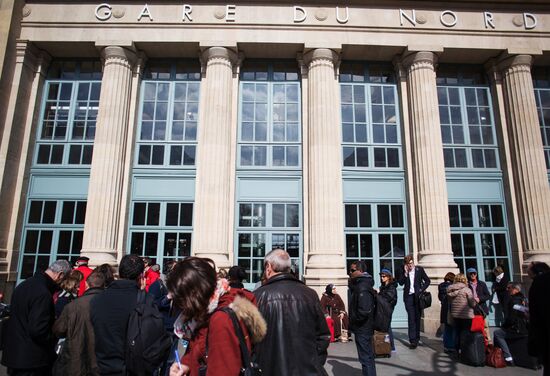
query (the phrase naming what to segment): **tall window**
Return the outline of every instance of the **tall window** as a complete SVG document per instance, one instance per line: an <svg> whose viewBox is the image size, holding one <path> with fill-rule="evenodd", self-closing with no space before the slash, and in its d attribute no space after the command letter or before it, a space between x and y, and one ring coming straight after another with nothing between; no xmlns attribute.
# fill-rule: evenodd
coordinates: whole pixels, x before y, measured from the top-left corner
<svg viewBox="0 0 550 376"><path fill-rule="evenodd" d="M478 72L476 68L460 68L452 66L442 66L438 71L437 86L445 168L480 169L499 169L498 158L498 150L493 118L490 91L483 74Z"/></svg>
<svg viewBox="0 0 550 376"><path fill-rule="evenodd" d="M188 62L184 63L154 62L147 68L142 87L142 97L140 111L138 140L135 163L137 167L149 167L194 168L196 155L198 110L199 106L200 68L197 64Z"/></svg>
<svg viewBox="0 0 550 376"><path fill-rule="evenodd" d="M192 230L193 204L188 202L133 202L130 230L130 253L153 258L161 265L168 260L176 260L190 255Z"/></svg>
<svg viewBox="0 0 550 376"><path fill-rule="evenodd" d="M399 270L403 265L403 258L406 253L406 226L403 204L380 204L345 204L345 213L346 256L348 268L351 262L357 260L364 260L367 264L369 274L376 275L383 267L393 271Z"/></svg>
<svg viewBox="0 0 550 376"><path fill-rule="evenodd" d="M301 246L301 204L295 203L240 202L238 206L238 225L237 229L238 245L238 265L244 267L247 272L247 278L245 282L252 283L260 280L263 270L263 261L265 254L274 249L278 248L286 250L290 255L295 271L301 270L300 252Z"/></svg>
<svg viewBox="0 0 550 376"><path fill-rule="evenodd" d="M535 89L535 97L539 121L541 129L541 134L544 150L546 166L550 174L550 70L547 68L538 67L540 68L534 68L533 72L534 78L533 80Z"/></svg>
<svg viewBox="0 0 550 376"><path fill-rule="evenodd" d="M367 65L356 63L343 63L340 69L341 109L342 125L342 144L344 168L350 167L363 168L398 168L402 167L401 156L401 144L397 103L397 90L391 69L385 66Z"/></svg>
<svg viewBox="0 0 550 376"><path fill-rule="evenodd" d="M239 131L238 160L238 166L242 169L254 168L258 169L267 168L299 169L301 165L301 113L299 76L296 63L275 63L251 62L245 64L241 71Z"/></svg>
<svg viewBox="0 0 550 376"><path fill-rule="evenodd" d="M507 273L511 274L511 269L506 223L503 204L449 204L452 247L455 261L458 265L461 272L464 273L466 269L472 267L478 270L481 278L487 281L492 281L492 270L498 265L502 266Z"/></svg>
<svg viewBox="0 0 550 376"><path fill-rule="evenodd" d="M74 262L79 255L81 250L86 206L86 201L80 200L42 200L34 199L29 201L26 215L22 254L19 279L25 279L30 277L38 270L44 271L55 260L61 258Z"/></svg>
<svg viewBox="0 0 550 376"><path fill-rule="evenodd" d="M44 101L41 116L41 123L34 162L39 166L56 165L54 166L65 165L71 166L90 165L92 157L101 84L101 65L99 61L55 61L49 71L48 78L45 84Z"/></svg>

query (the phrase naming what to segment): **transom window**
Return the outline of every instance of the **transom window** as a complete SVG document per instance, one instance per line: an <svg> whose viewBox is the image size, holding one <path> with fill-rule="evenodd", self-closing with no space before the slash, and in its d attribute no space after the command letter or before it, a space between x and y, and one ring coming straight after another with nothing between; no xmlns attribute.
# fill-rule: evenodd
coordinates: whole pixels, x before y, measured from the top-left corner
<svg viewBox="0 0 550 376"><path fill-rule="evenodd" d="M476 168L495 169L499 168L498 161L498 150L494 126L494 122L489 87L469 86L460 86L466 83L477 84L481 81L481 73L476 73L475 69L471 68L472 72L468 71L453 74L459 75L453 77L451 73L444 67L441 73L443 76L438 78L438 93L439 109L445 168ZM458 86L449 86L453 84Z"/></svg>
<svg viewBox="0 0 550 376"><path fill-rule="evenodd" d="M133 202L132 209L130 231L130 253L153 258L158 264L162 265L168 260L177 260L191 255L191 244L193 209L193 204L189 202L157 202L146 201L142 202Z"/></svg>
<svg viewBox="0 0 550 376"><path fill-rule="evenodd" d="M345 211L346 258L348 269L352 261L363 260L367 263L369 273L375 276L383 267L391 270L395 276L395 271L403 267L403 259L406 253L406 226L403 204L345 204Z"/></svg>
<svg viewBox="0 0 550 376"><path fill-rule="evenodd" d="M401 168L401 146L397 102L397 89L390 74L376 66L371 68L358 64L343 64L340 73L343 163L344 167L369 168ZM388 84L379 84L374 82L385 82Z"/></svg>
<svg viewBox="0 0 550 376"><path fill-rule="evenodd" d="M54 62L49 72L44 91L44 100L35 158L35 165L90 165L92 157L101 85L101 67L99 62L81 61L83 62Z"/></svg>
<svg viewBox="0 0 550 376"><path fill-rule="evenodd" d="M142 85L138 144L136 150L136 167L143 167L152 166L159 167L184 168L194 168L196 155L198 110L199 104L200 71L197 64L165 63L155 63L147 69L146 78Z"/></svg>
<svg viewBox="0 0 550 376"><path fill-rule="evenodd" d="M449 204L449 211L452 248L455 261L463 274L470 267L476 268L479 272L480 278L492 282L492 271L498 265L502 266L507 273L511 274L506 222L503 205L499 204Z"/></svg>
<svg viewBox="0 0 550 376"><path fill-rule="evenodd" d="M533 71L534 75L535 97L540 127L541 127L541 134L544 150L545 160L547 169L550 171L550 74L548 69L544 68L535 68Z"/></svg>
<svg viewBox="0 0 550 376"><path fill-rule="evenodd" d="M23 245L19 279L25 279L30 277L37 271L44 271L55 259L68 259L72 264L81 253L86 206L86 201L80 200L32 200L28 202L23 240Z"/></svg>
<svg viewBox="0 0 550 376"><path fill-rule="evenodd" d="M301 117L300 88L299 77L296 64L283 62L270 64L252 61L241 69L239 132L239 168L273 168L298 169L301 165Z"/></svg>
<svg viewBox="0 0 550 376"><path fill-rule="evenodd" d="M237 239L238 258L237 263L245 269L247 273L246 283L254 283L259 281L263 272L263 262L266 252L278 248L286 250L290 255L295 272L301 270L302 234L301 227L301 205L297 203L286 203L244 202L238 204L238 216Z"/></svg>

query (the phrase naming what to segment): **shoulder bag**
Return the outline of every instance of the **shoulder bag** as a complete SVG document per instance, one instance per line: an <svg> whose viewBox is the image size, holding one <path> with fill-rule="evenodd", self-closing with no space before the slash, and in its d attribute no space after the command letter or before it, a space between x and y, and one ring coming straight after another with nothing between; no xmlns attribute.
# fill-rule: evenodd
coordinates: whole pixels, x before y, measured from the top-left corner
<svg viewBox="0 0 550 376"><path fill-rule="evenodd" d="M428 291L422 291L419 295L419 306L420 310L423 310L427 308L431 307L432 301L432 297L430 292Z"/></svg>

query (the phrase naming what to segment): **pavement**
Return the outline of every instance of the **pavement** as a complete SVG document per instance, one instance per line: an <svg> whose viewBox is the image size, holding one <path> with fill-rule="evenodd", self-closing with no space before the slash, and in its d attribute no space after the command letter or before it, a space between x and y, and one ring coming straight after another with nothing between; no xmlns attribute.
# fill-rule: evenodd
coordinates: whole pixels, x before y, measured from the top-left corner
<svg viewBox="0 0 550 376"><path fill-rule="evenodd" d="M443 350L442 339L433 337L426 337L422 332L420 346L414 350L408 349L408 343L406 329L394 329L396 352L392 354L391 358L376 358L376 365L377 375L390 376L464 376L468 375L485 376L542 376L542 370L537 371L518 367L509 367L498 369L487 367L472 367L453 360ZM357 359L357 354L355 342L346 343L332 343L329 348L329 355L325 367L330 376L361 376L361 366Z"/></svg>

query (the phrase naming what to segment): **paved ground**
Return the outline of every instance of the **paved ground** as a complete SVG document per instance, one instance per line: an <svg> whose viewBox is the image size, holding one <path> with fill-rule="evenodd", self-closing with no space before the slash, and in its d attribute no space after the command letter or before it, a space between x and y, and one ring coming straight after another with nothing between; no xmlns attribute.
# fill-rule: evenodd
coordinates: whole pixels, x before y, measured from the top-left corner
<svg viewBox="0 0 550 376"><path fill-rule="evenodd" d="M493 376L537 376L542 375L542 370L537 371L516 367L509 367L502 369L496 369L489 367L472 367L453 361L443 350L441 339L422 337L421 344L416 350L410 350L407 346L407 336L405 330L393 330L396 337L396 351L391 358L380 358L376 359L377 374L385 376L451 376L482 375ZM329 348L329 356L325 367L331 376L361 376L361 367L357 359L357 353L354 341L349 343L333 343Z"/></svg>

